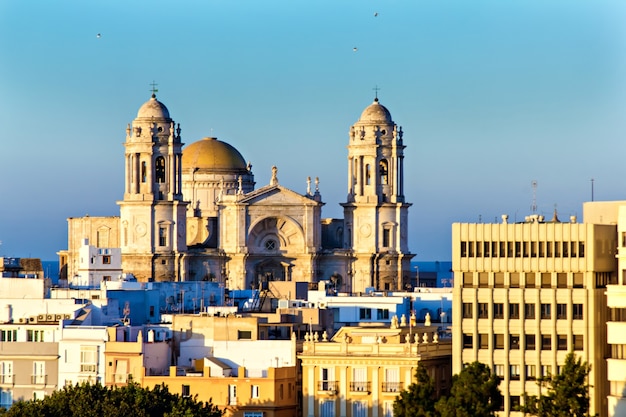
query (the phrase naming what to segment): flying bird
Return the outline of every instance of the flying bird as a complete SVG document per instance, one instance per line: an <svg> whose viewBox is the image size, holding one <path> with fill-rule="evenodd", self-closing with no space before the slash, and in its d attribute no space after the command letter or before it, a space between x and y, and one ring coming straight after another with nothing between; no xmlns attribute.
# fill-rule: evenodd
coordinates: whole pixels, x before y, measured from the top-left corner
<svg viewBox="0 0 626 417"><path fill-rule="evenodd" d="M356 47L354 47L353 50L355 52L359 49Z"/></svg>
<svg viewBox="0 0 626 417"><path fill-rule="evenodd" d="M99 32L96 36L97 38L101 38L101 34Z"/></svg>
<svg viewBox="0 0 626 417"><path fill-rule="evenodd" d="M378 12L375 12L374 15L374 17L377 17L378 16Z"/></svg>

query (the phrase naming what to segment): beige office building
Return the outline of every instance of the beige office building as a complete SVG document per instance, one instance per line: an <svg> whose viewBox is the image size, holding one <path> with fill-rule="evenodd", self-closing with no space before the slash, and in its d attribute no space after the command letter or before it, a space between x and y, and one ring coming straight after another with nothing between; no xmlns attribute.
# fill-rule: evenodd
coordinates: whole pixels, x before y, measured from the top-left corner
<svg viewBox="0 0 626 417"><path fill-rule="evenodd" d="M512 410L523 400L523 394L540 395L536 379L545 374L558 372L567 354L572 351L592 366L589 381L591 414L607 415L607 367L605 356L607 349L607 313L605 292L608 284L614 281L616 273L616 227L600 214L603 207L585 206L586 222L578 223L573 216L568 222L560 222L556 216L549 222L538 216L531 216L521 223L509 224L505 215L501 224L476 224L456 223L452 226L454 286L453 305L453 373L459 373L464 363L478 361L487 364L502 378L500 388L504 396L502 415L523 415Z"/></svg>

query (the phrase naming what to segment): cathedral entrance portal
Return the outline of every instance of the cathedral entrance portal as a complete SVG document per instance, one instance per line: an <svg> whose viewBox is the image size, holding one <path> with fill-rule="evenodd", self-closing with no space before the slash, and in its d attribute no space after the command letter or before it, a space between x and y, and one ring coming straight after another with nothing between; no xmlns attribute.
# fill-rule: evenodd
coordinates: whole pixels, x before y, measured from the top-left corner
<svg viewBox="0 0 626 417"><path fill-rule="evenodd" d="M262 283L267 283L271 281L288 281L290 277L289 264L273 259L262 261L256 265L255 272L256 282L252 283L253 288L258 288L263 286Z"/></svg>

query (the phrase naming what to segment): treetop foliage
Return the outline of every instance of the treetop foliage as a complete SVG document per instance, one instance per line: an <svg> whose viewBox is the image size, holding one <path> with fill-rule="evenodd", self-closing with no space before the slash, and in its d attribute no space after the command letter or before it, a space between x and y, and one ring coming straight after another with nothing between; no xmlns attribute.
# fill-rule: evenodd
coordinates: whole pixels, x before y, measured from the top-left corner
<svg viewBox="0 0 626 417"><path fill-rule="evenodd" d="M210 402L200 402L194 397L184 397L178 394L170 393L168 389L164 384L156 386L152 389L140 387L137 383L131 382L126 386L109 388L98 383L94 384L84 383L73 386L66 386L41 400L26 401L22 400L16 402L8 410L4 409L0 410L0 417L64 417L68 416L85 417L114 417L121 416L144 417L221 417L224 413Z"/></svg>

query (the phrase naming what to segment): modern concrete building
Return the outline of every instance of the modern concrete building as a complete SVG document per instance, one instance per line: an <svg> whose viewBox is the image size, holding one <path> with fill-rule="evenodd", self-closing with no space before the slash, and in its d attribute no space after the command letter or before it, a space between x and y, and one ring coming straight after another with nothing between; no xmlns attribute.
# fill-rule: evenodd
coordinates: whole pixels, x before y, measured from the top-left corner
<svg viewBox="0 0 626 417"><path fill-rule="evenodd" d="M451 338L439 338L437 326L423 325L412 326L409 322L395 318L390 325L367 325L341 328L331 339L324 333L307 333L302 352L298 356L302 363L303 417L329 417L340 416L363 417L392 417L393 403L399 393L415 381L415 373L419 362L424 364L434 381L438 394L447 393L451 385Z"/></svg>
<svg viewBox="0 0 626 417"><path fill-rule="evenodd" d="M536 378L558 371L568 353L573 352L591 365L589 384L592 414L607 415L607 368L605 358L607 334L605 289L616 279L616 224L598 224L591 212L581 224L574 217L567 222L559 222L556 214L550 222L539 216L531 216L521 223L509 224L505 215L501 224L478 224L456 223L452 225L452 257L454 276L453 315L453 373L459 373L464 363L479 361L488 365L503 379L500 388L504 394L503 415L522 415L513 411L525 394L539 395Z"/></svg>

